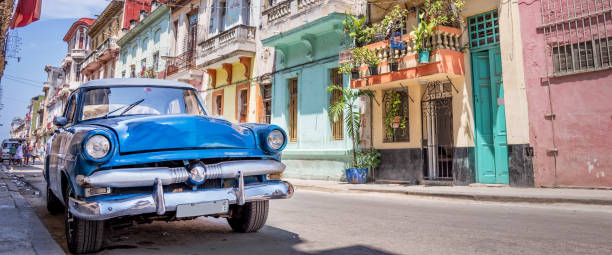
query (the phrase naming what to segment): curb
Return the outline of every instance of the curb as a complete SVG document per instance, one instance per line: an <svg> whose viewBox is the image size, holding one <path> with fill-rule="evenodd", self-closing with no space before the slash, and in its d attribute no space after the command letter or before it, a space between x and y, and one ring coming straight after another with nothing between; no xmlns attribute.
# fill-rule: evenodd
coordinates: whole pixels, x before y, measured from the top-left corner
<svg viewBox="0 0 612 255"><path fill-rule="evenodd" d="M548 204L566 203L588 205L597 205L612 206L612 200L598 199L559 198L537 197L514 196L504 195L471 194L441 193L422 192L412 191L389 190L369 189L338 189L314 186L300 185L294 185L295 187L310 190L330 192L343 192L347 193L362 192L396 194L425 197L431 197L446 198L462 200L482 201L491 202L531 203Z"/></svg>
<svg viewBox="0 0 612 255"><path fill-rule="evenodd" d="M19 211L23 218L28 219L31 230L31 240L30 240L32 247L37 254L65 254L65 253L58 243L55 241L34 210L21 194L17 190L19 189L11 182L6 182L7 175L2 172L0 175L5 180L0 180L3 183L7 186L9 195L14 201L16 207ZM1 168L4 170L6 166L2 165Z"/></svg>

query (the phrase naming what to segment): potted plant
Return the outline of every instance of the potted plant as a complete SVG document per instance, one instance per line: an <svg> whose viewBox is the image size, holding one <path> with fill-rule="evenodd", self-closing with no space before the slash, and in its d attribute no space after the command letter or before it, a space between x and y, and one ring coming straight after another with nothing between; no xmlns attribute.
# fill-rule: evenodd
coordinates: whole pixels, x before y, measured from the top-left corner
<svg viewBox="0 0 612 255"><path fill-rule="evenodd" d="M352 151L353 157L352 164L352 168L346 169L347 180L352 183L355 181L355 176L367 176L367 169L362 168L358 165L357 156L357 148L360 137L360 132L359 132L361 121L361 115L358 103L362 95L363 96L367 96L373 98L374 95L372 91L366 90L354 90L336 85L331 85L327 90L331 92L335 90L340 91L342 96L329 107L329 115L331 122L340 121L341 116L344 116L344 125L346 132L350 137L352 141ZM362 178L362 182L366 180Z"/></svg>
<svg viewBox="0 0 612 255"><path fill-rule="evenodd" d="M338 72L342 74L351 74L351 79L358 79L360 78L359 69L355 67L355 66L352 62L348 62L340 65L339 70Z"/></svg>
<svg viewBox="0 0 612 255"><path fill-rule="evenodd" d="M369 71L370 71L370 75L377 75L378 73L378 66L380 63L380 61L374 51L368 49L367 47L363 46L364 47L360 47L353 50L353 59L355 64L356 62L356 66L361 66L359 65L364 64L368 65Z"/></svg>
<svg viewBox="0 0 612 255"><path fill-rule="evenodd" d="M364 183L368 179L373 179L374 174L374 170L380 163L380 152L375 149L371 148L366 150L362 150L357 153L357 162L358 168L363 169L368 169L365 176L363 175L356 175L354 179L357 183ZM368 178L369 175L372 178Z"/></svg>
<svg viewBox="0 0 612 255"><path fill-rule="evenodd" d="M430 50L426 44L430 39L437 22L436 20L428 21L424 18L424 14L419 15L420 21L416 27L413 26L413 30L410 34L414 41L414 48L417 53L418 51L418 59L419 63L429 63Z"/></svg>

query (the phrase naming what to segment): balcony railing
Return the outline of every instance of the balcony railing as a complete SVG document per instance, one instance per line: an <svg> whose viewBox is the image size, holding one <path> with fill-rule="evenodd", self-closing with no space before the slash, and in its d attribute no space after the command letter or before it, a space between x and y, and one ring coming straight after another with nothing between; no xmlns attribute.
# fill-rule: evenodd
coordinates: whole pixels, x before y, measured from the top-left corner
<svg viewBox="0 0 612 255"><path fill-rule="evenodd" d="M350 85L354 88L378 84L406 79L410 79L440 73L446 73L450 75L464 75L463 59L461 34L461 30L449 27L439 26L435 30L431 38L425 42L425 47L430 49L430 59L428 63L421 63L417 60L418 53L415 49L415 39L407 35L394 38L394 46L401 45L401 47L393 47L389 41L382 41L366 45L367 48L375 52L380 63L376 68L377 73L371 73L367 66L360 67L359 72L360 79L353 79ZM346 51L342 51L339 55L340 62L351 62L350 52ZM392 69L390 63L395 63L395 69Z"/></svg>
<svg viewBox="0 0 612 255"><path fill-rule="evenodd" d="M108 37L103 43L98 46L96 50L92 51L86 58L81 65L83 70L87 68L89 64L93 63L94 62L99 58L105 54L107 50L111 50L118 49L119 47L116 43L116 39L111 37Z"/></svg>
<svg viewBox="0 0 612 255"><path fill-rule="evenodd" d="M200 44L204 52L208 52L213 51L229 43L233 43L237 40L254 40L255 38L256 28L251 26L243 25L238 25L211 38L205 41Z"/></svg>
<svg viewBox="0 0 612 255"><path fill-rule="evenodd" d="M457 29L444 27L438 27L431 38L425 42L424 48L428 48L432 51L440 49L446 49L456 51L460 51L462 47L461 42L461 35L460 31L454 31ZM418 54L415 50L415 40L409 36L405 36L400 39L398 43L405 45L405 50L400 50L396 48L391 48L390 43L384 42L371 44L370 49L375 51L378 57L381 62L387 61L393 58L401 58L410 55Z"/></svg>
<svg viewBox="0 0 612 255"><path fill-rule="evenodd" d="M177 73L182 71L189 70L195 67L195 56L196 52L193 48L193 50L189 50L177 56L168 58L166 65L166 75L169 76Z"/></svg>
<svg viewBox="0 0 612 255"><path fill-rule="evenodd" d="M77 59L81 59L87 57L87 51L84 49L72 49L70 52L70 56L73 58Z"/></svg>
<svg viewBox="0 0 612 255"><path fill-rule="evenodd" d="M286 0L288 1L281 2L271 7L266 10L264 10L262 14L267 16L267 22L269 23L288 15L291 13L291 4L294 0Z"/></svg>

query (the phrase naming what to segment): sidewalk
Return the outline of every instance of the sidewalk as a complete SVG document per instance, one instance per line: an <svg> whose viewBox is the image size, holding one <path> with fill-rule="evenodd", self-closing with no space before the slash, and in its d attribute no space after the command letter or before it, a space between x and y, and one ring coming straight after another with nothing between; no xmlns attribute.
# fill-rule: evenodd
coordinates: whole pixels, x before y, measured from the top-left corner
<svg viewBox="0 0 612 255"><path fill-rule="evenodd" d="M335 192L370 192L403 194L407 195L431 197L439 197L483 201L510 202L549 203L568 203L612 206L612 190L594 189L550 188L519 188L503 186L434 186L391 184L349 184L344 182L313 180L287 179L290 182L298 189L304 189Z"/></svg>
<svg viewBox="0 0 612 255"><path fill-rule="evenodd" d="M0 254L64 254L62 249L53 238L28 203L19 192L18 186L23 184L16 178L8 173L5 166L1 164L0 180Z"/></svg>

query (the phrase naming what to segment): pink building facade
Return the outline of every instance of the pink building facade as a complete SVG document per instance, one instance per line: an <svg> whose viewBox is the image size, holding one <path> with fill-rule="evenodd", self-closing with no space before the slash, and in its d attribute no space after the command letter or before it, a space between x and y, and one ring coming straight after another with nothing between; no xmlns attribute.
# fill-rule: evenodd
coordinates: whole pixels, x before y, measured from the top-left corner
<svg viewBox="0 0 612 255"><path fill-rule="evenodd" d="M534 172L534 183L536 187L612 187L612 44L612 7L610 1L588 0L519 0L520 28L522 33L525 83L528 103L530 143L534 150L533 164Z"/></svg>

